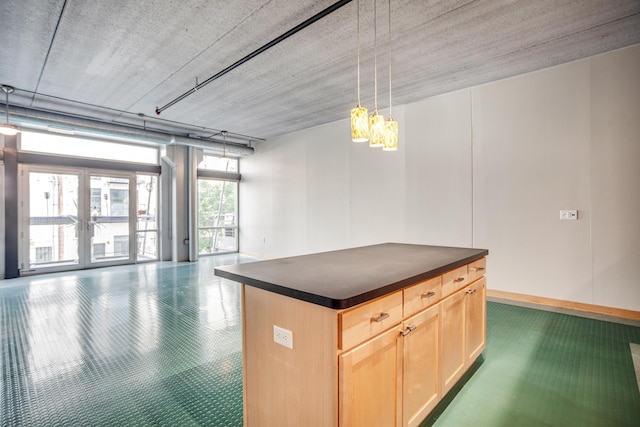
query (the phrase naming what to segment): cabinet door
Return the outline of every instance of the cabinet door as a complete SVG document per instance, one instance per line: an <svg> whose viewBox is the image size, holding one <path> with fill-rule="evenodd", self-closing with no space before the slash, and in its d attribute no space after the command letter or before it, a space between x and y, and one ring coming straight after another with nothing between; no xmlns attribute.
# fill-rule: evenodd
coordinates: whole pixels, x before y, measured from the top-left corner
<svg viewBox="0 0 640 427"><path fill-rule="evenodd" d="M463 291L459 291L447 298L442 303L442 320L441 327L442 351L441 355L442 395L446 394L462 375L464 371L466 359L465 344L465 329L466 325L465 318L466 313L465 308L465 299L466 293Z"/></svg>
<svg viewBox="0 0 640 427"><path fill-rule="evenodd" d="M466 320L467 337L466 342L467 364L473 363L486 347L486 278L483 277L468 287L465 292Z"/></svg>
<svg viewBox="0 0 640 427"><path fill-rule="evenodd" d="M382 334L339 356L339 415L341 427L368 427L375 426L384 427L397 426L401 421L401 413L398 407L401 397L401 336L398 326Z"/></svg>
<svg viewBox="0 0 640 427"><path fill-rule="evenodd" d="M425 310L404 322L405 334L403 342L403 426L418 426L439 401L440 378L439 373L440 326L441 306L437 305Z"/></svg>

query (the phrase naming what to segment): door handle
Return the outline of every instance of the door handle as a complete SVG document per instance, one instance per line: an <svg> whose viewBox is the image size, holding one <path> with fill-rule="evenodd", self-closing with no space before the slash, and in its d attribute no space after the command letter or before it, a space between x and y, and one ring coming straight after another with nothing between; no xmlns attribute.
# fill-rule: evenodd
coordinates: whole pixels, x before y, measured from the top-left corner
<svg viewBox="0 0 640 427"><path fill-rule="evenodd" d="M407 326L401 333L402 336L406 336L417 328L415 325L411 325L413 326Z"/></svg>
<svg viewBox="0 0 640 427"><path fill-rule="evenodd" d="M390 317L389 313L382 312L377 316L374 317L370 320L373 322L381 322L386 319Z"/></svg>

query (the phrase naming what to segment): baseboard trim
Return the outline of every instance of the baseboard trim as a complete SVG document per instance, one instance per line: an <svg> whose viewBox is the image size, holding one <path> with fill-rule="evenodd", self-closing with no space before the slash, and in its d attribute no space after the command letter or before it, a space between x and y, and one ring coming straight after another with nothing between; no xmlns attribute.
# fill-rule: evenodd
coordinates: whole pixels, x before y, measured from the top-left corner
<svg viewBox="0 0 640 427"><path fill-rule="evenodd" d="M487 289L487 297L517 301L536 305L540 305L575 311L626 319L640 321L640 312L636 311L583 303L560 300L556 299L495 290Z"/></svg>

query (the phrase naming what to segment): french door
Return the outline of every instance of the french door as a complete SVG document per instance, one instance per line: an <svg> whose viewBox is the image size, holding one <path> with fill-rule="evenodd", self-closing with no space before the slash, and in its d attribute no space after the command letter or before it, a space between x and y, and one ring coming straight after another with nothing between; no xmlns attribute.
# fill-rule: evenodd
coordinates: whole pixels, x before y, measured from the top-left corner
<svg viewBox="0 0 640 427"><path fill-rule="evenodd" d="M22 273L62 271L99 266L131 263L135 261L136 225L136 175L132 172L106 171L87 169L65 168L23 165L20 172L20 190L21 194L20 213L20 265Z"/></svg>

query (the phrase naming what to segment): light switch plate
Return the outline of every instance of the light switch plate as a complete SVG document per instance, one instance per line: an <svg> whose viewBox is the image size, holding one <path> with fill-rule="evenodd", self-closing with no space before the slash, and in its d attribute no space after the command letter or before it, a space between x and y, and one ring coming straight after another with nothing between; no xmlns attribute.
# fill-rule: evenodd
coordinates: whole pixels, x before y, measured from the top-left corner
<svg viewBox="0 0 640 427"><path fill-rule="evenodd" d="M563 220L577 220L578 218L578 211L576 210L560 210L560 219Z"/></svg>

